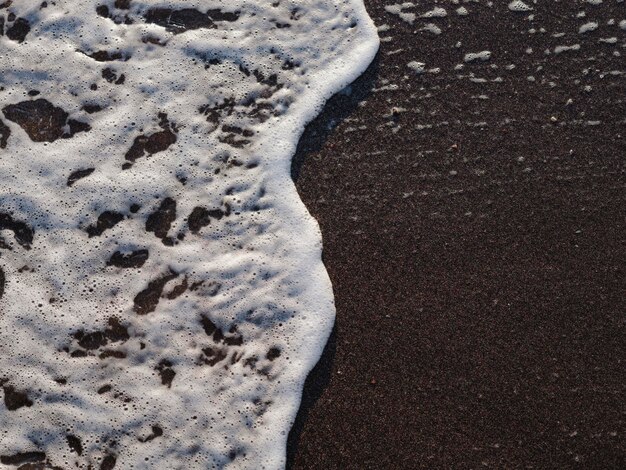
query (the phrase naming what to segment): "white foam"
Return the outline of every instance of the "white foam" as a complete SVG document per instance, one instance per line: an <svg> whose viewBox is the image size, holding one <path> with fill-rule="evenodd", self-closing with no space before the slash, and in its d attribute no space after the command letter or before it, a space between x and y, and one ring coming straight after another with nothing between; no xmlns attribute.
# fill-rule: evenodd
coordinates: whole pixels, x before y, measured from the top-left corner
<svg viewBox="0 0 626 470"><path fill-rule="evenodd" d="M531 11L534 9L533 8L521 0L512 0L508 5L509 10L516 12L524 12Z"/></svg>
<svg viewBox="0 0 626 470"><path fill-rule="evenodd" d="M424 73L426 64L422 62L415 61L411 61L406 65L411 69L415 72L415 73L420 74Z"/></svg>
<svg viewBox="0 0 626 470"><path fill-rule="evenodd" d="M442 31L440 27L433 23L426 23L422 29L421 27L421 31L425 31L438 35L442 33Z"/></svg>
<svg viewBox="0 0 626 470"><path fill-rule="evenodd" d="M572 45L566 45L556 46L554 49L554 53L557 54L570 51L576 51L580 50L580 44L576 44Z"/></svg>
<svg viewBox="0 0 626 470"><path fill-rule="evenodd" d="M443 18L447 16L447 12L444 8L440 7L436 7L431 10L421 15L422 18Z"/></svg>
<svg viewBox="0 0 626 470"><path fill-rule="evenodd" d="M384 10L399 17L404 21L410 24L413 24L416 18L416 13L408 13L402 10L414 7L414 4L410 2L404 2L406 3L398 4L386 5Z"/></svg>
<svg viewBox="0 0 626 470"><path fill-rule="evenodd" d="M97 1L57 0L40 9L41 0L22 0L1 11L29 21L31 29L22 41L0 35L0 120L0 221L0 240L12 248L0 250L0 394L20 405L14 410L0 409L0 456L42 451L51 466L129 469L281 468L285 461L286 437L297 411L304 379L320 355L334 320L333 290L321 260L321 232L299 199L290 176L290 161L305 124L317 114L325 101L364 71L379 47L376 31L360 1L301 0L297 2L132 0L128 11L103 0L109 11L96 14ZM27 122L41 110L55 113L59 122L38 135Z"/></svg>
<svg viewBox="0 0 626 470"><path fill-rule="evenodd" d="M579 34L583 34L589 32L595 31L598 27L598 23L596 22L588 22L580 26L579 30Z"/></svg>
<svg viewBox="0 0 626 470"><path fill-rule="evenodd" d="M492 52L487 50L486 50L474 53L469 53L465 54L464 59L465 62L471 62L479 60L481 61L485 61L491 58Z"/></svg>

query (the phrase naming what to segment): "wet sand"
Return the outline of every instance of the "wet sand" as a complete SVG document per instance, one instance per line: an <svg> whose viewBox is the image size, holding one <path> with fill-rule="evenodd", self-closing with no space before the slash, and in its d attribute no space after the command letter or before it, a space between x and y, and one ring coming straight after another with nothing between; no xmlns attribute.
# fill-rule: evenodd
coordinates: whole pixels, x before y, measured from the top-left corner
<svg viewBox="0 0 626 470"><path fill-rule="evenodd" d="M320 224L324 239L324 259L334 286L337 309L336 327L322 358L306 382L302 407L288 441L290 469L537 468L624 468L626 464L626 348L624 284L626 190L624 177L626 88L623 72L626 32L617 25L626 15L624 4L606 1L599 6L569 2L539 2L533 22L502 5L466 4L469 16L458 16L447 3L448 17L417 20L412 26L384 10L383 1L365 1L377 25L389 24L377 60L352 87L352 93L336 96L307 130L294 161L294 177L304 202ZM454 70L467 52L492 51L491 60L466 63L462 70ZM418 75L405 64L416 60L441 71ZM598 31L578 35L578 27L591 20L599 22ZM443 30L440 35L418 30L431 21ZM438 4L430 0L409 11L425 12ZM575 44L581 49L554 54L555 47ZM616 36L616 45L599 41Z"/></svg>

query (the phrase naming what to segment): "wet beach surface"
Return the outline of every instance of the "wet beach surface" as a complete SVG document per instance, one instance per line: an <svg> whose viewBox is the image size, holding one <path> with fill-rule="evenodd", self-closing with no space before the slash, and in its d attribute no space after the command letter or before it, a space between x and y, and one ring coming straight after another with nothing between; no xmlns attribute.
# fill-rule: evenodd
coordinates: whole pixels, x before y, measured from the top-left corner
<svg viewBox="0 0 626 470"><path fill-rule="evenodd" d="M298 191L323 231L324 261L333 283L337 309L336 326L321 360L306 382L302 407L289 439L289 469L473 468L623 468L626 464L626 395L624 310L625 204L624 172L626 7L623 2L527 2L533 11L512 11L506 2L421 2L414 7L384 9L392 2L365 1L383 42L376 60L350 90L333 98L302 138L292 167ZM447 14L420 15L442 6Z"/></svg>

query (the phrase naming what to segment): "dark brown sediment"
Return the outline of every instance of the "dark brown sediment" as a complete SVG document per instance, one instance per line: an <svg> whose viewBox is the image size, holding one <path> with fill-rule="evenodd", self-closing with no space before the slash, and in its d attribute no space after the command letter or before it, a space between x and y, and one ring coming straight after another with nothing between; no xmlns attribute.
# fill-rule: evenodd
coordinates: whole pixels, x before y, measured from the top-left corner
<svg viewBox="0 0 626 470"><path fill-rule="evenodd" d="M441 35L417 31L427 22L418 20L411 26L385 11L383 1L365 1L376 24L392 26L376 60L347 94L337 95L307 129L295 157L293 171L301 197L323 229L324 260L333 284L337 309L336 326L322 358L307 381L299 415L289 437L288 469L536 468L626 468L625 277L626 245L624 155L625 82L622 76L609 72L624 70L623 49L598 41L614 35L622 45L625 32L617 27L625 8L611 1L595 7L586 3L542 2L533 5L535 18L508 11L506 1L488 5L467 3L468 17L457 16L452 5L428 1L409 11L422 13L441 5L449 12L445 19L429 19L443 30ZM492 51L491 59L454 71L466 52ZM427 69L440 67L440 73L415 74L406 64L411 61L425 62ZM596 35L579 35L577 27L593 19L601 25ZM554 47L580 43L580 50L554 55ZM388 84L398 84L398 91L374 91ZM457 77L471 73L486 84ZM531 27L546 33L527 34ZM575 18L584 9L588 18Z"/></svg>

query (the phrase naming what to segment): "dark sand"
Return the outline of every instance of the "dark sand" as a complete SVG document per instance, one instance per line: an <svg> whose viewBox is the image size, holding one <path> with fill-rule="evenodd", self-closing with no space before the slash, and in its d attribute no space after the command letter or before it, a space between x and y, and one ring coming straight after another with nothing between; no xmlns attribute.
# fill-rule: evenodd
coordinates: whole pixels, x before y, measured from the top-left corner
<svg viewBox="0 0 626 470"><path fill-rule="evenodd" d="M353 87L353 95L335 97L303 136L293 169L300 195L323 230L325 262L334 286L337 309L336 327L322 359L307 381L302 407L288 441L290 469L535 468L626 469L626 335L625 326L626 200L625 181L626 78L608 72L626 70L626 32L616 25L626 17L625 4L607 0L599 6L570 1L539 1L533 21L507 10L508 2L468 3L469 17L457 16L450 2L438 2L448 10L448 18L429 20L441 27L442 35L417 31L428 21L418 20L412 27L384 10L382 1L365 1L377 25L391 25L376 61ZM492 50L492 59L454 71L465 53ZM442 70L417 76L405 65L413 59ZM580 43L580 50L545 56L544 49ZM580 36L577 28L588 21L599 21L599 30ZM423 13L438 3L426 0L410 11ZM387 81L399 85L398 91L373 91ZM598 43L598 39L617 36L617 45ZM489 83L473 83L466 76L471 72ZM390 114L393 106L408 109L396 115ZM533 27L546 33L527 34ZM417 124L434 126L419 131ZM575 18L584 9L588 17Z"/></svg>

